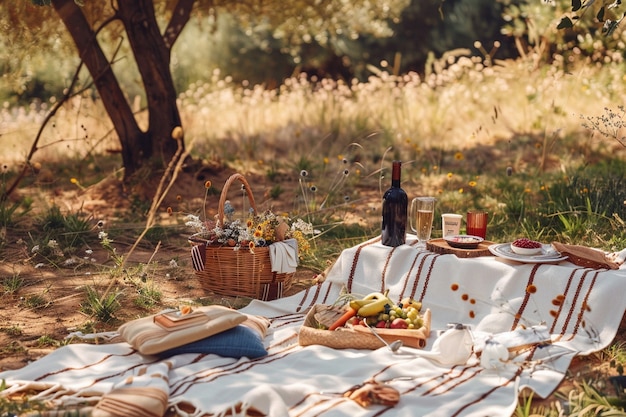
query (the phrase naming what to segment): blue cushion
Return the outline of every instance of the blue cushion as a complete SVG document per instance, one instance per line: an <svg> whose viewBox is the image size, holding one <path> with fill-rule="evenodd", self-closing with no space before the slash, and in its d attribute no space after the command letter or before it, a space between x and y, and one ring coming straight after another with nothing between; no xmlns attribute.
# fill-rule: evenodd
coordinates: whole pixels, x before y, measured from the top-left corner
<svg viewBox="0 0 626 417"><path fill-rule="evenodd" d="M184 345L159 353L159 356L170 356L187 353L204 354L215 354L225 357L238 358L242 357L255 358L261 357L267 355L267 351L259 334L247 327L239 324L238 326L206 338Z"/></svg>

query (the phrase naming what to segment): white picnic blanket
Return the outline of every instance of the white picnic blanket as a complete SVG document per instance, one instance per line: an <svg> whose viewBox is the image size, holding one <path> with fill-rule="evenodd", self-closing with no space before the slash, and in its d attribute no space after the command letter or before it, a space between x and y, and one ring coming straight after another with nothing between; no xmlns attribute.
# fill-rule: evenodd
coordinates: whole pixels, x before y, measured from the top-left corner
<svg viewBox="0 0 626 417"><path fill-rule="evenodd" d="M602 349L613 340L626 307L626 270L597 270L581 268L566 262L558 264L523 264L493 257L467 258L432 253L415 247L414 239L395 249L382 246L376 238L344 251L325 275L325 281L293 296L270 302L253 301L243 312L265 316L271 319L271 327L265 342L269 355L253 360L187 354L175 356L166 361L138 354L125 343L102 345L70 344L21 369L0 373L8 387L0 395L5 396L27 390L40 393L31 398L66 405L81 403L95 404L106 394L135 380L138 386L153 386L165 393L169 406L183 416L218 415L246 415L246 410L254 409L270 417L343 416L506 416L514 413L520 388L527 386L544 398L558 386L573 357ZM363 294L387 289L394 302L410 295L431 309L433 331L424 351L403 347L395 354L384 348L372 351L351 349L339 350L317 345L302 347L298 344L298 331L308 308L316 304L331 304L345 291ZM472 352L465 363L446 364L419 355L437 346L438 330L447 330L451 322L471 326L473 339L492 359L482 361ZM370 379L387 384L401 392L400 402L394 407L376 405L365 409L340 394ZM550 332L551 342L529 346L503 362L494 358L492 346L500 341L522 339L535 332Z"/></svg>

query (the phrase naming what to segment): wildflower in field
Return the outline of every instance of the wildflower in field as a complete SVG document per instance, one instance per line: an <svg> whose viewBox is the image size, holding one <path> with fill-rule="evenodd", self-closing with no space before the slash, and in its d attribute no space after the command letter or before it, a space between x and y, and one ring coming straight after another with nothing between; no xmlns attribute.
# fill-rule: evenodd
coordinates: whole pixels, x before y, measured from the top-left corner
<svg viewBox="0 0 626 417"><path fill-rule="evenodd" d="M464 158L464 156L462 152L456 152L454 156L454 159L458 161L463 160Z"/></svg>
<svg viewBox="0 0 626 417"><path fill-rule="evenodd" d="M102 246L106 246L110 245L111 241L108 237L108 233L104 232L105 231L101 231L98 233L98 237L101 242Z"/></svg>
<svg viewBox="0 0 626 417"><path fill-rule="evenodd" d="M228 200L227 199L224 205L224 213L228 220L229 219L230 220L235 212L235 210L230 201Z"/></svg>
<svg viewBox="0 0 626 417"><path fill-rule="evenodd" d="M308 175L308 171L303 169L303 170L300 171L300 177L307 177Z"/></svg>
<svg viewBox="0 0 626 417"><path fill-rule="evenodd" d="M207 189L211 188L212 184L213 183L209 180L207 180L204 185L206 189Z"/></svg>
<svg viewBox="0 0 626 417"><path fill-rule="evenodd" d="M477 182L475 181L469 181L468 185L471 187L475 187L477 184Z"/></svg>
<svg viewBox="0 0 626 417"><path fill-rule="evenodd" d="M32 249L31 250L32 253L38 253L40 250L40 246L38 245L34 245Z"/></svg>
<svg viewBox="0 0 626 417"><path fill-rule="evenodd" d="M176 263L178 262L174 259L171 259L169 262L169 267L173 268L177 268L180 266Z"/></svg>
<svg viewBox="0 0 626 417"><path fill-rule="evenodd" d="M88 255L89 255L93 254L93 250L92 249L88 249L84 252Z"/></svg>
<svg viewBox="0 0 626 417"><path fill-rule="evenodd" d="M9 165L5 163L6 164L2 164L2 172L3 174L7 173L9 169Z"/></svg>
<svg viewBox="0 0 626 417"><path fill-rule="evenodd" d="M450 179L452 179L453 175L453 174L452 172L448 172L447 174L447 178Z"/></svg>
<svg viewBox="0 0 626 417"><path fill-rule="evenodd" d="M35 265L35 269L39 269L44 267L46 265L43 263L39 263Z"/></svg>

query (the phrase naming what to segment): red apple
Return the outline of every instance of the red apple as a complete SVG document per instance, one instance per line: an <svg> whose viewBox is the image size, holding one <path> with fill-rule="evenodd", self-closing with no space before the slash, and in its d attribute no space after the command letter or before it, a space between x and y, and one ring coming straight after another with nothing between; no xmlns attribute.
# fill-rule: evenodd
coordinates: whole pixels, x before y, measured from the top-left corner
<svg viewBox="0 0 626 417"><path fill-rule="evenodd" d="M395 329L406 329L408 328L408 324L407 323L404 319L400 318L395 318L397 319L394 319L390 326L390 328Z"/></svg>

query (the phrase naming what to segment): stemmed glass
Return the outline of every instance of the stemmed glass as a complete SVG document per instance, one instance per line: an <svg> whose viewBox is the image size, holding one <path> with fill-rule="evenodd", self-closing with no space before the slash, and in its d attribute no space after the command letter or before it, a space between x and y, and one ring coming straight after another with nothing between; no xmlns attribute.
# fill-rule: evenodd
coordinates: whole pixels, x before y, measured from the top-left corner
<svg viewBox="0 0 626 417"><path fill-rule="evenodd" d="M410 229L416 234L418 241L418 247L425 247L427 242L431 237L436 199L435 197L416 197L411 201L410 212Z"/></svg>

